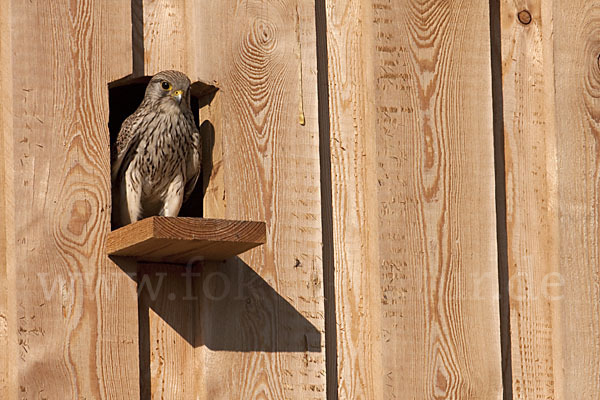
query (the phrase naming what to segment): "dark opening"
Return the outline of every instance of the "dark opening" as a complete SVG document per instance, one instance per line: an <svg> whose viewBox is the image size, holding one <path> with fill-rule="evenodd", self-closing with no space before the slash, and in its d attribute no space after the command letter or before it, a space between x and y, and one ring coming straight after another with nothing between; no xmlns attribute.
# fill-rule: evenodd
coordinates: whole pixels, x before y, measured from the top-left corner
<svg viewBox="0 0 600 400"><path fill-rule="evenodd" d="M137 78L124 78L109 84L109 120L108 124L110 135L110 145L112 150L116 140L123 121L137 109L143 99L146 87L152 76L144 76ZM207 162L203 159L208 155L205 146L206 142L211 143L213 138L203 137L209 134L214 135L210 121L201 125L199 119L199 109L212 101L216 92L217 88L202 82L194 82L192 86L191 107L196 125L199 129L203 144L203 158L201 175L191 195L181 208L179 216L188 217L203 217L203 199L205 186L203 174L211 172L206 169ZM111 220L111 230L120 227L115 223L114 212L117 207L113 207L113 214Z"/></svg>

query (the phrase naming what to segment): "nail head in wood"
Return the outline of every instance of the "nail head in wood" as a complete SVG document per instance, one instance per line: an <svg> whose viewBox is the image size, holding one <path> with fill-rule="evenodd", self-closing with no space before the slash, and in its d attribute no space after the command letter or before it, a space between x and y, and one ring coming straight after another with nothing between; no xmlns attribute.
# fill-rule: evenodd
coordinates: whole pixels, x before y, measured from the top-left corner
<svg viewBox="0 0 600 400"><path fill-rule="evenodd" d="M518 18L519 22L523 24L523 25L527 25L531 23L532 19L532 17L529 11L527 10L523 10L518 13Z"/></svg>

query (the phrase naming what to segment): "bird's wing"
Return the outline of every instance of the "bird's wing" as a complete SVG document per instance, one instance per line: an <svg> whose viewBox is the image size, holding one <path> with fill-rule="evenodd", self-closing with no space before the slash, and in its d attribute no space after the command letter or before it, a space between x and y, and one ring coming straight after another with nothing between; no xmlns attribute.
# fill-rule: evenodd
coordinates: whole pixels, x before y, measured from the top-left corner
<svg viewBox="0 0 600 400"><path fill-rule="evenodd" d="M115 183L119 175L122 166L127 166L131 160L134 153L132 150L136 148L139 141L139 136L137 133L139 124L142 116L138 110L129 116L122 124L115 145L112 149L111 156L112 165L111 176L112 182Z"/></svg>
<svg viewBox="0 0 600 400"><path fill-rule="evenodd" d="M201 139L198 131L194 125L193 136L193 149L187 161L188 165L188 171L193 171L193 174L190 176L185 185L184 198L184 203L188 199L194 189L201 171L202 147Z"/></svg>

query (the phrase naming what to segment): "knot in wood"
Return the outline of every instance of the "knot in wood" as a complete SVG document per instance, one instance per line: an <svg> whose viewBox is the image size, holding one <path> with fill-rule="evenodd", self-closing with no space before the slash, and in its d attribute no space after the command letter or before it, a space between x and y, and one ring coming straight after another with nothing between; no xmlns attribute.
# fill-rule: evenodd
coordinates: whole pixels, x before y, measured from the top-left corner
<svg viewBox="0 0 600 400"><path fill-rule="evenodd" d="M532 17L529 11L527 10L523 10L518 13L518 18L519 22L523 24L523 25L527 25L531 23L532 19Z"/></svg>
<svg viewBox="0 0 600 400"><path fill-rule="evenodd" d="M68 231L77 236L81 235L85 230L88 223L92 215L92 206L88 200L84 199L85 200L77 200L72 204L70 216L69 221L67 227Z"/></svg>
<svg viewBox="0 0 600 400"><path fill-rule="evenodd" d="M267 48L271 47L273 43L274 39L274 30L273 26L269 23L265 21L258 21L254 26L254 34L260 46Z"/></svg>

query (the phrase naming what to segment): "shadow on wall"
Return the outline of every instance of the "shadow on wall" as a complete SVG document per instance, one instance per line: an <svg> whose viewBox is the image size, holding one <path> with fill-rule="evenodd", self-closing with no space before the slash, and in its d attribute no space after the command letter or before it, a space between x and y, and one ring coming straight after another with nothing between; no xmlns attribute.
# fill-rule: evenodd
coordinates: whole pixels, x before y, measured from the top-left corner
<svg viewBox="0 0 600 400"><path fill-rule="evenodd" d="M141 264L136 275L138 284L139 302L140 335L148 336L149 322L148 311L152 310L194 347L205 346L213 351L264 352L321 352L321 334L312 324L243 261L237 257L227 262L215 262L199 263L191 267L179 265L153 264Z"/></svg>
<svg viewBox="0 0 600 400"><path fill-rule="evenodd" d="M151 366L151 311L158 316L194 348L204 346L213 351L257 352L321 352L321 332L264 280L247 264L238 257L225 262L200 262L191 266L160 264L137 264L130 260L113 257L113 261L138 283L138 305L140 382L143 398L150 398Z"/></svg>

